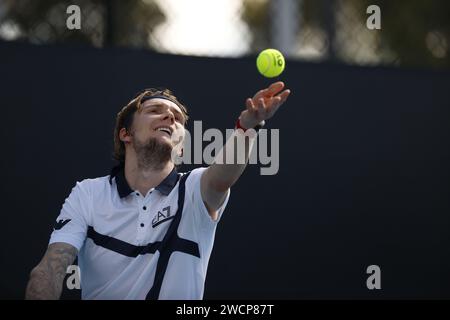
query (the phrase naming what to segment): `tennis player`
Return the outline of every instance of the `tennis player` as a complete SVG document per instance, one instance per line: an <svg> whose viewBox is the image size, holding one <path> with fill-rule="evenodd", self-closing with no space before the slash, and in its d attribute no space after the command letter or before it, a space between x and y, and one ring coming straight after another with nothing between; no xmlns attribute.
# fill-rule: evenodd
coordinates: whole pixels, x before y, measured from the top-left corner
<svg viewBox="0 0 450 320"><path fill-rule="evenodd" d="M198 168L183 174L177 172L173 155L181 156L183 150L181 141L185 134L185 127L188 116L186 107L168 90L147 89L130 101L117 115L114 137L114 155L119 164L106 176L77 182L64 204L54 226L46 253L40 262L31 272L26 291L26 299L60 299L67 269L77 257L81 273L82 299L202 299L208 264L213 245L216 227L229 199L231 187L244 171L246 164L215 162L211 166ZM246 107L235 124L236 130L217 157L221 156L235 146L233 141L243 134L248 141L244 156L247 161L258 129L267 119L271 118L290 95L283 82L276 82L246 100Z"/></svg>

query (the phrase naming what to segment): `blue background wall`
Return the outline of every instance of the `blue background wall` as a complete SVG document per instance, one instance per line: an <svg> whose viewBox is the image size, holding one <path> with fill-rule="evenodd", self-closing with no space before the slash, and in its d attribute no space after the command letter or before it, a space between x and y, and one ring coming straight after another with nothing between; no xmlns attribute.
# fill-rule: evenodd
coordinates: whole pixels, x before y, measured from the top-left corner
<svg viewBox="0 0 450 320"><path fill-rule="evenodd" d="M218 228L206 284L205 298L266 298L281 299L324 298L450 298L450 180L449 73L385 68L367 68L287 61L287 68L281 78L292 91L292 96L266 127L280 129L280 170L276 176L260 176L258 165L251 165L233 189L228 207ZM231 128L243 107L245 99L272 82L256 74L255 57L224 59L184 57L121 49L97 49L78 47L34 46L16 43L0 43L0 100L2 125L1 180L2 219L0 257L0 298L23 298L29 272L39 261L45 251L54 220L75 182L86 178L107 175L112 164L112 135L116 113L137 92L146 87L157 86L169 87L189 108L192 120L202 120L204 128ZM373 264L381 266L382 290L369 291L366 286L366 267ZM80 293L66 290L63 298L76 298Z"/></svg>

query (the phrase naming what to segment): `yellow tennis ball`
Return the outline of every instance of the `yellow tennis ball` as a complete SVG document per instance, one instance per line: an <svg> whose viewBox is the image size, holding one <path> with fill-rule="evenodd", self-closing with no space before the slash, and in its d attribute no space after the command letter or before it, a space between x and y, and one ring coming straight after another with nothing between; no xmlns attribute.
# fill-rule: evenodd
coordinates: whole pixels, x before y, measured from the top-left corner
<svg viewBox="0 0 450 320"><path fill-rule="evenodd" d="M264 76L270 78L276 77L282 73L285 67L285 60L283 54L279 51L275 49L265 49L258 55L256 63L258 71Z"/></svg>

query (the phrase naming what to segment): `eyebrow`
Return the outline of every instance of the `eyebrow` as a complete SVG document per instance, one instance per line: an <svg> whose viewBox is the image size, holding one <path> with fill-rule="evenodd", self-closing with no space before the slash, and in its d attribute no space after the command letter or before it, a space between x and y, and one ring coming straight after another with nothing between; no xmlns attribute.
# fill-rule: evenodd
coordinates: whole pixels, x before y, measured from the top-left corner
<svg viewBox="0 0 450 320"><path fill-rule="evenodd" d="M158 103L143 105L142 104L142 108L146 109L148 108L155 107L159 108L164 107L168 107L177 114L182 117L183 121L187 120L186 119L184 115L184 114L174 107L169 105L163 104L165 103L159 103L158 101Z"/></svg>

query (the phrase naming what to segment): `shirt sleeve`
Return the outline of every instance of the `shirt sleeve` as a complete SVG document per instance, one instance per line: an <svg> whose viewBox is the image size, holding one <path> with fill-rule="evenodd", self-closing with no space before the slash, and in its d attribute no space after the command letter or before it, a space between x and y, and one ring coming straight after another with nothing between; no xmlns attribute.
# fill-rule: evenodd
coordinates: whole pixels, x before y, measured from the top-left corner
<svg viewBox="0 0 450 320"><path fill-rule="evenodd" d="M186 193L188 197L188 201L192 202L191 204L195 210L194 211L195 217L202 225L207 226L215 226L219 222L228 202L230 195L231 191L229 189L224 201L221 205L217 210L218 214L218 220L213 220L209 214L201 195L201 189L200 185L201 177L207 168L206 167L203 167L192 170L189 176L186 181Z"/></svg>
<svg viewBox="0 0 450 320"><path fill-rule="evenodd" d="M54 224L54 228L50 238L49 244L57 242L63 242L75 246L79 251L84 243L86 237L88 224L87 223L87 219L89 212L90 195L87 189L87 180L81 182L77 182L70 194L68 198L66 198L59 215Z"/></svg>

